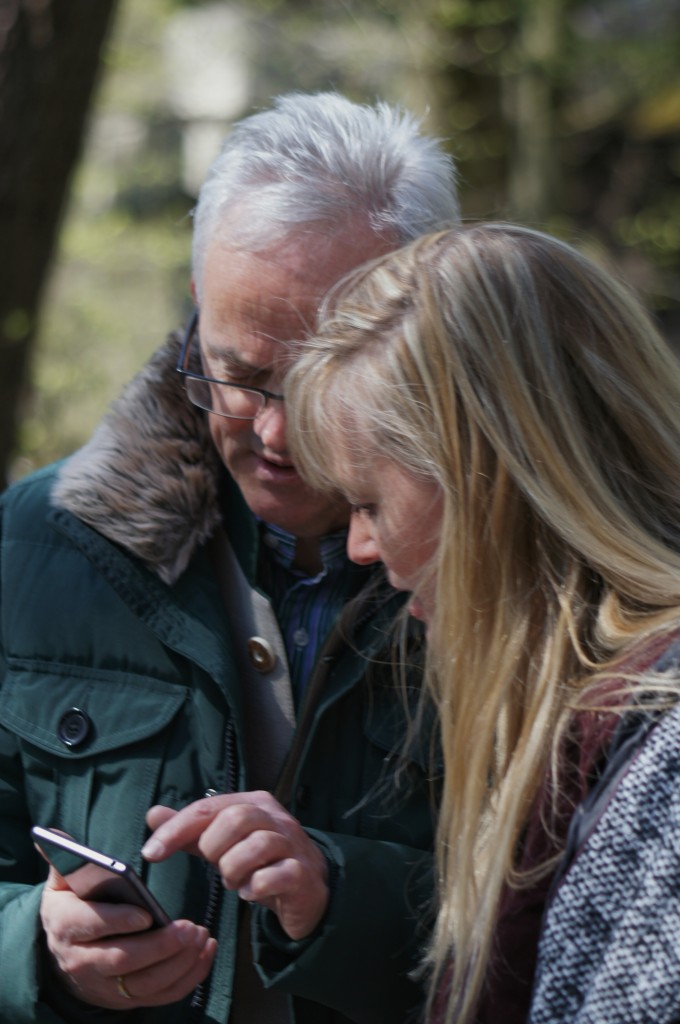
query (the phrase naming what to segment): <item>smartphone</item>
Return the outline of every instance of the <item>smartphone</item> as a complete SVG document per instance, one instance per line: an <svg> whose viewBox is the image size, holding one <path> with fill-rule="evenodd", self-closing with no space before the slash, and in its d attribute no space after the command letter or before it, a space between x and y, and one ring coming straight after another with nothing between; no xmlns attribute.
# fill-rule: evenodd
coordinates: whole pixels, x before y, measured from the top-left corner
<svg viewBox="0 0 680 1024"><path fill-rule="evenodd" d="M53 829L36 826L30 831L36 847L64 878L71 890L81 898L88 901L132 904L143 908L151 914L154 928L162 927L172 923L169 917L132 867L124 862L82 845L63 833Z"/></svg>

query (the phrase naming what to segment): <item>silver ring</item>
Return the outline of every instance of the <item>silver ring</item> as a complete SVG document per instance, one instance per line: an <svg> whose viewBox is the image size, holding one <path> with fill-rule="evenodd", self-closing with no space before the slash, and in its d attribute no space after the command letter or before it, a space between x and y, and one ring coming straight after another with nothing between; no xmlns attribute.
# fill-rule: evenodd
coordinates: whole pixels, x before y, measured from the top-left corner
<svg viewBox="0 0 680 1024"><path fill-rule="evenodd" d="M120 975L116 977L116 982L118 991L121 996L127 999L132 999L133 997L129 992L125 984L124 976Z"/></svg>

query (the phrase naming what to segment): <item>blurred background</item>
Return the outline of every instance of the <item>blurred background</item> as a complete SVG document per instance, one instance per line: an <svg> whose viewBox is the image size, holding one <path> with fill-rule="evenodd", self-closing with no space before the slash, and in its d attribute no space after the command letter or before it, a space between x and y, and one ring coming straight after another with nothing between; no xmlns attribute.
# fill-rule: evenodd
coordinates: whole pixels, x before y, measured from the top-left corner
<svg viewBox="0 0 680 1024"><path fill-rule="evenodd" d="M242 4L171 0L0 0L0 486L82 445L120 387L189 311L190 212L202 177L234 120L268 104L278 92L336 89L361 102L385 97L421 115L428 131L442 139L458 161L463 217L519 220L558 234L603 262L638 290L673 345L680 345L680 9L678 0L344 0L250 0Z"/></svg>

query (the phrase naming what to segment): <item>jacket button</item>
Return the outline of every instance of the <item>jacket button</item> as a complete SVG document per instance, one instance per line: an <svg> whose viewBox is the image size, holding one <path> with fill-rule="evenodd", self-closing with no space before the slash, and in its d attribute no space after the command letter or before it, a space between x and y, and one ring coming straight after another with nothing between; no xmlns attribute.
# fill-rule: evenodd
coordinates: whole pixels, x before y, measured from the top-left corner
<svg viewBox="0 0 680 1024"><path fill-rule="evenodd" d="M76 708L71 708L61 716L58 726L58 735L60 739L67 747L72 748L79 746L87 739L91 732L93 727L92 721L86 713Z"/></svg>
<svg viewBox="0 0 680 1024"><path fill-rule="evenodd" d="M247 642L248 653L251 662L257 671L264 673L272 670L276 664L276 654L271 644L263 638L257 636L250 638Z"/></svg>
<svg viewBox="0 0 680 1024"><path fill-rule="evenodd" d="M293 636L293 641L296 647L300 649L305 648L309 643L309 635L306 629L302 628L295 629Z"/></svg>

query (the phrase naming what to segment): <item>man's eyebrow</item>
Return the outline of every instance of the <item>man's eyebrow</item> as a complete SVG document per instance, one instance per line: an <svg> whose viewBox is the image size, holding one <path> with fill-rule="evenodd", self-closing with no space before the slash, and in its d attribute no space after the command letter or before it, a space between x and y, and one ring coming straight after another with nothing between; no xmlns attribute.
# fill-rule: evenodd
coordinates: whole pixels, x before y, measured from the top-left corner
<svg viewBox="0 0 680 1024"><path fill-rule="evenodd" d="M248 362L234 349L208 343L204 343L204 349L206 356L213 359L217 359L233 368L247 371L251 373L256 373L269 372L270 367L257 366Z"/></svg>

